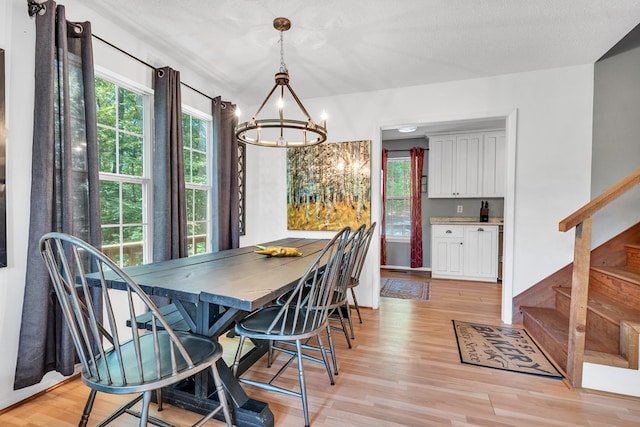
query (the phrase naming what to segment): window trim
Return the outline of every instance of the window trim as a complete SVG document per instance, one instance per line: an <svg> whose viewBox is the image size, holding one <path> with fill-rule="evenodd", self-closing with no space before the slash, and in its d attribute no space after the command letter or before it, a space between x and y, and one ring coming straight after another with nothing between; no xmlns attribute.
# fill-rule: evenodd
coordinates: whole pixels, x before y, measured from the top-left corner
<svg viewBox="0 0 640 427"><path fill-rule="evenodd" d="M112 182L123 182L138 183L142 184L143 238L143 265L152 262L153 238L153 223L152 219L153 211L153 183L152 179L153 173L153 135L154 131L153 120L153 101L154 91L150 88L126 78L110 70L96 65L94 69L94 78L100 78L125 89L139 93L143 96L144 115L143 138L143 175L139 177L132 177L128 175L122 175L105 172L99 172L99 180L105 179Z"/></svg>
<svg viewBox="0 0 640 427"><path fill-rule="evenodd" d="M385 229L385 238L389 242L402 242L402 243L410 241L410 234L404 235L397 235L387 234ZM387 200L407 200L410 205L411 197L410 193L407 197L393 196L389 196L388 191L384 201L386 208ZM398 157L387 158L387 172L389 169L389 162L396 161L406 161L410 163L411 159L409 156L398 156ZM389 222L385 217L385 228L386 228ZM387 180L387 191L388 189L388 175L383 178ZM385 216L387 214L385 208Z"/></svg>
<svg viewBox="0 0 640 427"><path fill-rule="evenodd" d="M207 138L206 142L207 152L207 171L208 185L198 184L194 184L185 182L185 189L206 190L208 195L207 200L207 209L208 211L206 249L206 253L213 252L212 242L213 234L213 215L212 208L213 186L213 116L186 104L181 104L181 110L182 114L186 114L203 121L207 122Z"/></svg>

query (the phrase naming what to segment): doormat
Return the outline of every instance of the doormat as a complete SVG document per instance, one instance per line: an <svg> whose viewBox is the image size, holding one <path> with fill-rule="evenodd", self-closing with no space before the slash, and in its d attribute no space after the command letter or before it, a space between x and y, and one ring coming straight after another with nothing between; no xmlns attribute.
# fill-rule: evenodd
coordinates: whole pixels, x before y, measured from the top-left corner
<svg viewBox="0 0 640 427"><path fill-rule="evenodd" d="M562 376L535 343L524 329L509 327L485 325L453 320L453 324L456 335L460 358L463 363L554 378L562 378Z"/></svg>
<svg viewBox="0 0 640 427"><path fill-rule="evenodd" d="M425 281L416 281L405 279L388 278L383 281L381 288L380 295L384 297L388 297L406 299L415 299L428 301L430 298L430 283Z"/></svg>

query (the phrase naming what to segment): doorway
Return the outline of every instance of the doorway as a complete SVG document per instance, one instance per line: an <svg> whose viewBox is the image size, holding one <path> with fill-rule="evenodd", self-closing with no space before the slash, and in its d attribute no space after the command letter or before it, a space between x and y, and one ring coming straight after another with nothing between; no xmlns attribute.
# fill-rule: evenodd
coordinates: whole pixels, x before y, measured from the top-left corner
<svg viewBox="0 0 640 427"><path fill-rule="evenodd" d="M505 188L504 197L493 201L492 206L494 210L492 214L504 218L502 239L501 244L503 251L500 261L502 268L502 320L506 323L511 323L512 315L512 272L515 175L515 161L517 110L502 114L473 117L460 117L450 120L429 121L414 123L403 123L381 127L381 149L398 150L396 156L402 156L402 150L408 151L414 143L428 146L428 135L471 132L479 130L504 129L506 150L504 166ZM469 211L469 216L478 216L480 207L480 199L464 201L453 199L441 199L437 204L435 199L429 199L428 194L422 194L423 212L422 218L424 263L422 268L413 271L430 271L430 227L429 218L433 216L453 216L458 214L459 206L462 205L462 214ZM413 270L406 265L398 265L397 258L389 258L394 264L389 263L381 268L390 267L395 270L402 269ZM408 242L403 242L399 239L391 239L400 241L387 244L389 253L389 244L403 246L406 254ZM426 169L424 175L428 183L428 151L424 162ZM411 133L405 130L416 127ZM381 205L386 201L381 200Z"/></svg>

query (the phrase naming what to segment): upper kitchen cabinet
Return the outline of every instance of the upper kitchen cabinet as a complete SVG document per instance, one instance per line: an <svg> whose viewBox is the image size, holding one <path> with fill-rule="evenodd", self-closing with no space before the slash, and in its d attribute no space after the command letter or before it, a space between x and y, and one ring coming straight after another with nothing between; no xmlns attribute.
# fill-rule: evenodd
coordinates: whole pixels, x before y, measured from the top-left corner
<svg viewBox="0 0 640 427"><path fill-rule="evenodd" d="M430 137L429 142L429 178L428 182L429 188L428 197L450 198L457 197L481 197L481 158L482 134L463 134L461 135L445 135Z"/></svg>
<svg viewBox="0 0 640 427"><path fill-rule="evenodd" d="M429 161L428 198L459 198L504 197L504 178L505 144L504 131L494 131L440 135L429 136Z"/></svg>
<svg viewBox="0 0 640 427"><path fill-rule="evenodd" d="M482 197L493 198L505 197L505 164L506 154L505 135L504 131L497 131L484 133L482 153L482 162L483 166L482 171Z"/></svg>

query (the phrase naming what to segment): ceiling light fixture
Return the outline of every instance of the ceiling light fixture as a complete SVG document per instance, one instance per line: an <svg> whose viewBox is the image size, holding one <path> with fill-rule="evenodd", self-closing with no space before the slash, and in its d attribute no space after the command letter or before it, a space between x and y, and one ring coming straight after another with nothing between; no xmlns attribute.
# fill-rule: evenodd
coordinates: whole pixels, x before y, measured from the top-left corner
<svg viewBox="0 0 640 427"><path fill-rule="evenodd" d="M404 126L399 128L398 127L398 131L402 133L409 133L413 132L417 130L417 127L415 126Z"/></svg>
<svg viewBox="0 0 640 427"><path fill-rule="evenodd" d="M282 17L274 18L273 25L276 30L280 31L280 55L281 59L279 72L275 74L275 84L251 120L238 124L235 130L235 134L238 141L255 145L273 147L298 147L316 145L327 140L326 117L322 117L322 121L319 125L314 122L301 102L289 84L289 73L284 61L283 32L291 28L290 20ZM278 118L266 119L258 119L258 116L278 88L280 94L276 105ZM295 118L294 116L284 117L284 109L287 104L285 97L285 87L303 115ZM293 114L294 112L288 110L287 113Z"/></svg>

